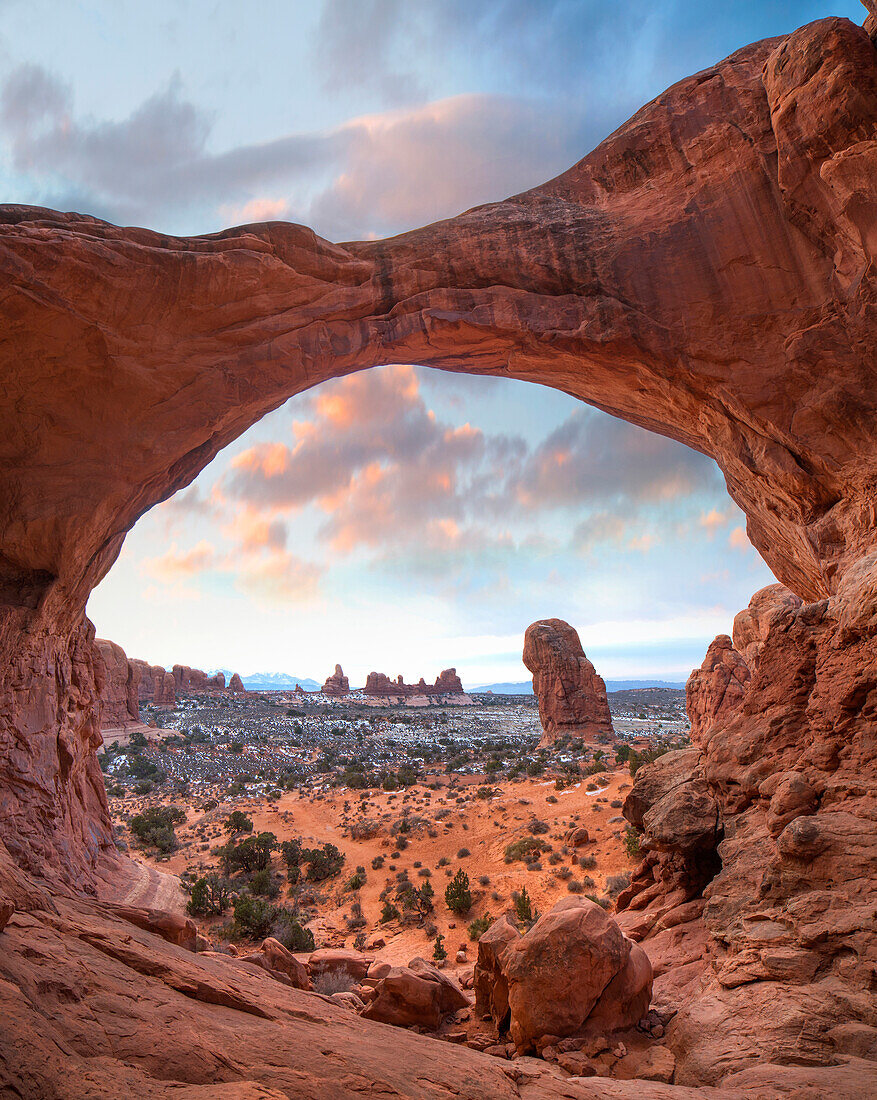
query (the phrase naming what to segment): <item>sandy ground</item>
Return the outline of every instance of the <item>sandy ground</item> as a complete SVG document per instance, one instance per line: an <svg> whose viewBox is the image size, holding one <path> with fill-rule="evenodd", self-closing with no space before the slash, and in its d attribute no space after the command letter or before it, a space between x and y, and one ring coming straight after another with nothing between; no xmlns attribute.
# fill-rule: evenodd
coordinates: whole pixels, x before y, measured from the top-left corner
<svg viewBox="0 0 877 1100"><path fill-rule="evenodd" d="M215 859L209 850L227 839L222 824L232 809L240 808L253 818L256 831L273 831L280 841L301 836L307 846L332 841L346 854L342 873L317 887L323 896L317 918L310 923L318 946L353 946L356 930L348 930L346 919L358 898L367 923L364 929L367 946L384 939L385 945L372 952L392 962L406 962L416 954L432 955L432 941L423 926L402 926L396 920L382 926L380 893L405 869L414 884L422 885L421 867L428 869L435 894L435 910L430 919L444 936L451 960L462 945L474 961L475 947L467 935L468 922L486 913L496 918L512 906L511 892L526 887L535 908L543 913L569 892L567 883L553 872L570 867L576 880L586 880L583 892L603 896L607 876L630 870L636 862L625 853L619 804L632 783L626 768L604 773L609 782L598 791L586 791L591 778L565 791L555 791L553 781L529 780L497 785L498 795L487 800L477 798L477 782L466 776L467 786L430 790L420 784L406 792L367 794L347 790L285 795L277 804L243 799L225 802L206 815L189 809L189 820L177 829L182 848L158 867L176 875L187 869L201 873L214 868ZM559 854L569 828L585 825L592 843L567 853L553 866L545 853L539 870L528 870L524 862L505 863L505 845L531 834L526 826L534 819L548 823L549 831L541 836ZM460 866L468 873L474 904L464 919L449 912L444 897L445 887ZM407 833L408 847L400 851L391 827L405 815L424 819ZM366 839L352 840L348 825L365 820L373 824L375 833ZM367 882L358 892L344 888L359 864L366 869ZM285 866L277 856L273 869L284 878L280 901L286 896ZM595 857L597 866L583 869L574 863L578 856ZM149 887L132 883L128 896L148 895ZM384 856L384 868L372 870L372 859ZM131 850L136 859L155 867L151 859ZM437 867L442 857L449 861L446 867Z"/></svg>

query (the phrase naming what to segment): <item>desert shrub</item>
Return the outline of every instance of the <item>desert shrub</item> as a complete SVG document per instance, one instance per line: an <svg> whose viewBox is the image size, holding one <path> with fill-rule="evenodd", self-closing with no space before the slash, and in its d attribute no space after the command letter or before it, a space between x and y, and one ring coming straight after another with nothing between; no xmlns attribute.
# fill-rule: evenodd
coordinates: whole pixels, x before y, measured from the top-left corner
<svg viewBox="0 0 877 1100"><path fill-rule="evenodd" d="M429 868L422 867L418 869L418 876L425 878L430 878L432 874Z"/></svg>
<svg viewBox="0 0 877 1100"><path fill-rule="evenodd" d="M237 844L231 841L216 850L222 861L224 873L229 875L240 870L251 874L269 867L272 853L278 848L276 835L269 832L263 832L255 836L251 836Z"/></svg>
<svg viewBox="0 0 877 1100"><path fill-rule="evenodd" d="M478 880L480 886L485 887L490 885L490 877L485 874L478 877L480 878Z"/></svg>
<svg viewBox="0 0 877 1100"><path fill-rule="evenodd" d="M382 855L378 855L372 859L371 866L373 870L378 870L383 868L385 861L385 857Z"/></svg>
<svg viewBox="0 0 877 1100"><path fill-rule="evenodd" d="M336 875L341 869L345 861L345 855L332 843L327 843L320 848L308 849L301 849L301 863L308 865L307 877L309 881L320 882Z"/></svg>
<svg viewBox="0 0 877 1100"><path fill-rule="evenodd" d="M573 894L583 894L585 890L584 884L580 881L576 879L570 879L567 883L567 890Z"/></svg>
<svg viewBox="0 0 877 1100"><path fill-rule="evenodd" d="M519 892L514 892L512 898L516 914L519 920L526 924L529 928L538 919L539 913L533 909L531 900L525 887Z"/></svg>
<svg viewBox="0 0 877 1100"><path fill-rule="evenodd" d="M573 873L571 869L567 867L560 867L555 873L558 878L564 881L571 879Z"/></svg>
<svg viewBox="0 0 877 1100"><path fill-rule="evenodd" d="M283 907L278 907L274 910L272 930L273 936L288 950L292 952L312 952L315 948L313 933L302 925L295 913Z"/></svg>
<svg viewBox="0 0 877 1100"><path fill-rule="evenodd" d="M468 912L472 905L472 897L470 892L468 875L460 868L450 884L446 887L445 894L446 903L451 911L458 915L463 915Z"/></svg>
<svg viewBox="0 0 877 1100"><path fill-rule="evenodd" d="M346 882L344 889L348 891L356 891L361 889L366 883L366 875L363 868L362 872L358 869Z"/></svg>
<svg viewBox="0 0 877 1100"><path fill-rule="evenodd" d="M380 919L380 923L387 923L392 920L396 920L400 918L400 911L396 906L385 900L384 902Z"/></svg>
<svg viewBox="0 0 877 1100"><path fill-rule="evenodd" d="M450 863L450 858L443 856L438 860L437 867L442 868L448 866Z"/></svg>
<svg viewBox="0 0 877 1100"><path fill-rule="evenodd" d="M275 915L275 908L268 900L242 893L234 903L234 923L237 934L255 939L263 939L271 934Z"/></svg>
<svg viewBox="0 0 877 1100"><path fill-rule="evenodd" d="M544 835L550 832L550 826L546 822L539 820L532 820L527 826L527 830L533 835Z"/></svg>
<svg viewBox="0 0 877 1100"><path fill-rule="evenodd" d="M186 816L183 810L175 806L163 806L150 808L132 818L130 824L131 831L143 843L157 848L159 852L167 854L175 850L178 844L174 826L185 821Z"/></svg>
<svg viewBox="0 0 877 1100"><path fill-rule="evenodd" d="M550 865L555 866L562 861L562 856L558 852L554 852L549 856L548 861Z"/></svg>
<svg viewBox="0 0 877 1100"><path fill-rule="evenodd" d="M637 858L640 854L640 834L632 825L628 825L625 830L624 841L624 847L628 856L633 859Z"/></svg>
<svg viewBox="0 0 877 1100"><path fill-rule="evenodd" d="M597 866L597 860L595 856L591 854L578 857L577 862L579 867L585 870L594 870Z"/></svg>
<svg viewBox="0 0 877 1100"><path fill-rule="evenodd" d="M447 952L443 944L443 937L441 934L437 934L435 939L433 953L433 959L436 961L444 961L447 957Z"/></svg>
<svg viewBox="0 0 877 1100"><path fill-rule="evenodd" d="M187 905L187 910L191 916L210 916L222 914L227 909L230 902L230 885L226 880L215 874L198 878L192 885L191 898Z"/></svg>
<svg viewBox="0 0 877 1100"><path fill-rule="evenodd" d="M367 925L367 921L363 913L361 905L357 900L351 907L351 913L345 919L346 925L349 931L354 931L363 928Z"/></svg>
<svg viewBox="0 0 877 1100"><path fill-rule="evenodd" d="M249 889L252 894L269 898L276 898L279 893L279 885L267 866L253 873L249 881Z"/></svg>
<svg viewBox="0 0 877 1100"><path fill-rule="evenodd" d="M507 845L504 854L504 861L509 864L519 860L526 862L535 862L543 851L549 850L549 846L545 841L533 836L526 836Z"/></svg>
<svg viewBox="0 0 877 1100"><path fill-rule="evenodd" d="M621 874L613 875L607 877L605 887L607 895L613 899L630 885L630 874L626 873Z"/></svg>
<svg viewBox="0 0 877 1100"><path fill-rule="evenodd" d="M555 795L550 795L546 798L546 802L552 804L557 804L558 800Z"/></svg>
<svg viewBox="0 0 877 1100"><path fill-rule="evenodd" d="M242 832L251 833L253 830L253 821L243 812L239 810L235 810L229 816L224 825L226 831L233 833Z"/></svg>
<svg viewBox="0 0 877 1100"><path fill-rule="evenodd" d="M599 897L592 893L584 895L590 900L601 906L603 909L609 909L612 903L610 898L606 897Z"/></svg>
<svg viewBox="0 0 877 1100"><path fill-rule="evenodd" d="M493 922L492 918L488 912L483 915L473 920L468 927L468 933L470 940L477 941L487 930Z"/></svg>
<svg viewBox="0 0 877 1100"><path fill-rule="evenodd" d="M154 783L148 780L140 780L134 784L134 792L139 795L149 794L154 788Z"/></svg>
<svg viewBox="0 0 877 1100"><path fill-rule="evenodd" d="M469 849L464 847L458 850L457 854L457 858L460 859L470 857L471 853Z"/></svg>
<svg viewBox="0 0 877 1100"><path fill-rule="evenodd" d="M313 988L315 992L330 996L335 993L351 991L357 983L347 969L341 968L319 974L313 981Z"/></svg>

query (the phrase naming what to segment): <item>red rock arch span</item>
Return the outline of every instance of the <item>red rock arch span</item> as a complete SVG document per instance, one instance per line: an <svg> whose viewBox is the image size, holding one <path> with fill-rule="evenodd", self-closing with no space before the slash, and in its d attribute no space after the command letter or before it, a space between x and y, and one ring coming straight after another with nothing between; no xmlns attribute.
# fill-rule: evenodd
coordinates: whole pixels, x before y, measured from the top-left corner
<svg viewBox="0 0 877 1100"><path fill-rule="evenodd" d="M873 543L877 377L874 348L877 229L877 52L864 29L830 18L778 40L756 44L667 91L565 174L529 192L386 241L333 246L300 226L278 223L244 226L206 237L178 238L31 207L0 207L0 355L4 430L0 444L0 761L7 780L0 798L0 835L24 862L81 870L108 842L101 778L93 772L94 725L84 605L140 514L190 481L222 447L283 400L325 379L382 363L409 362L542 382L714 456L747 520L750 537L780 579L807 601L827 597L849 576L861 589Z"/></svg>

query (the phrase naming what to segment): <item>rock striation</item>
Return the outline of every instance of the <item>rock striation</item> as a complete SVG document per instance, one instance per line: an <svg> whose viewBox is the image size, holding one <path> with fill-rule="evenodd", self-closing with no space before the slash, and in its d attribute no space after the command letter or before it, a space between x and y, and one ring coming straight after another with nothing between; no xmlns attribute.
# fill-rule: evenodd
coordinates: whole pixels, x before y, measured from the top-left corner
<svg viewBox="0 0 877 1100"><path fill-rule="evenodd" d="M540 719L544 732L540 745L551 744L562 734L609 740L614 734L604 682L584 653L577 631L562 619L546 619L530 624L525 634L523 663L533 674L533 688L538 701Z"/></svg>
<svg viewBox="0 0 877 1100"><path fill-rule="evenodd" d="M382 673L370 672L363 690L364 694L372 696L403 697L459 694L463 694L463 687L454 667L442 671L432 685L427 684L422 677L417 684L406 684L400 674L395 681Z"/></svg>
<svg viewBox="0 0 877 1100"><path fill-rule="evenodd" d="M104 674L84 606L139 515L192 480L221 448L293 393L375 363L414 363L546 383L714 457L746 518L749 538L790 593L767 617L755 606L731 646L723 639L692 684L691 712L697 756L675 761L651 791L647 765L636 798L645 854L617 920L625 935L643 945L655 970L654 997L680 1005L666 1033L681 1085L718 1085L728 1095L874 1095L877 1024L873 1011L877 627L877 362L873 351L877 294L877 52L867 30L833 17L747 48L664 92L568 171L533 190L389 240L333 245L303 227L271 222L185 239L33 207L0 206L0 364L5 432L0 447L0 873L4 911L0 1068L14 1095L195 1095L253 1086L250 1096L312 1094L341 1079L349 1094L492 1097L557 1095L539 1075L463 1050L447 1051L403 1031L384 1029L269 977L196 956L83 900L118 863L97 755ZM576 1081L576 1095L608 1095ZM161 692L175 691L173 673L163 674Z"/></svg>
<svg viewBox="0 0 877 1100"><path fill-rule="evenodd" d="M94 659L97 690L100 698L102 727L122 727L139 722L139 689L141 673L137 663L128 660L122 648L111 641L103 639L95 639L96 652Z"/></svg>
<svg viewBox="0 0 877 1100"><path fill-rule="evenodd" d="M323 694L331 696L344 696L348 694L350 690L348 677L344 676L341 664L336 664L334 673L326 679L321 690Z"/></svg>

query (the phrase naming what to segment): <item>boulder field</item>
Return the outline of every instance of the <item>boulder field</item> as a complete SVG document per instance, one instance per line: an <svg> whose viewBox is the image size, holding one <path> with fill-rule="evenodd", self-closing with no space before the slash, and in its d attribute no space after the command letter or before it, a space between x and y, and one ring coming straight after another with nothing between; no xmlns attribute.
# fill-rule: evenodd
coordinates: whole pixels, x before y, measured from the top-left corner
<svg viewBox="0 0 877 1100"><path fill-rule="evenodd" d="M301 226L269 222L186 239L33 207L0 206L0 408L0 925L0 1086L9 1096L46 1097L406 1097L863 1097L877 1094L875 847L877 712L877 353L877 62L869 29L832 17L749 47L667 90L563 175L530 191L389 240L332 245ZM114 655L97 651L84 605L140 514L191 481L220 449L289 396L347 372L394 361L543 382L714 457L746 518L749 536L783 586L760 594L693 675L688 695L695 748L642 769L625 810L645 855L617 914L620 930L649 956L653 1006L676 1064L675 1083L587 1080L563 1067L560 1037L557 1062L505 1061L393 1028L272 978L261 961L243 966L190 952L97 901L120 868L99 767L101 689ZM512 1016L525 969L507 968L497 951ZM128 672L114 694L113 706L128 708Z"/></svg>

